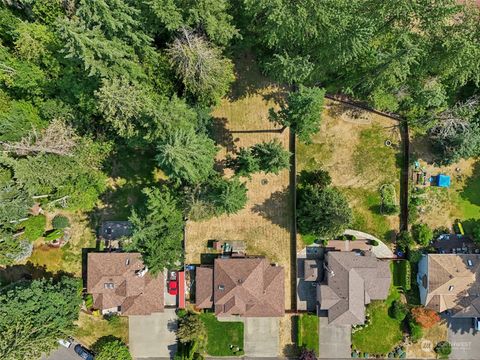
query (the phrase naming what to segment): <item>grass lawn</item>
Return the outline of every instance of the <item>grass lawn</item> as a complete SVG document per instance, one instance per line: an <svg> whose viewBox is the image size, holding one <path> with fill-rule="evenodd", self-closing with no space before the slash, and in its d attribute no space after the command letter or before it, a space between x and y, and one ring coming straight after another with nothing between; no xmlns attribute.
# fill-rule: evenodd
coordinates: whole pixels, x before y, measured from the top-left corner
<svg viewBox="0 0 480 360"><path fill-rule="evenodd" d="M78 327L75 332L74 336L84 345L89 346L93 345L99 338L111 335L120 338L128 345L128 317L118 317L113 321L109 321L80 312L79 319L77 323Z"/></svg>
<svg viewBox="0 0 480 360"><path fill-rule="evenodd" d="M390 317L388 313L388 309L393 301L399 298L399 294L396 288L392 287L388 298L384 301L373 301L367 307L367 313L370 317L370 324L366 327L352 334L352 344L357 350L371 354L386 354L392 350L402 339L402 335L401 322Z"/></svg>
<svg viewBox="0 0 480 360"><path fill-rule="evenodd" d="M411 272L410 263L406 260L402 260L398 261L392 261L393 282L394 286L402 287L405 291L409 291L411 288Z"/></svg>
<svg viewBox="0 0 480 360"><path fill-rule="evenodd" d="M314 315L307 314L303 314L298 317L298 346L307 348L305 349L313 350L318 356L319 352L319 332L318 330L319 320L318 316Z"/></svg>
<svg viewBox="0 0 480 360"><path fill-rule="evenodd" d="M244 354L244 324L241 322L222 322L218 321L213 313L203 313L199 316L206 325L208 336L207 353L212 356L239 356ZM238 346L241 350L235 353L230 349L230 345Z"/></svg>
<svg viewBox="0 0 480 360"><path fill-rule="evenodd" d="M379 189L382 184L392 184L396 190L397 204L399 199L401 140L398 123L394 120L364 111L354 109L348 106L326 99L326 106L322 116L322 124L319 132L312 137L312 144L297 143L297 166L299 171L322 169L327 170L332 178L332 185L338 188L345 194L354 213L354 221L351 228L369 233L388 242L391 242L391 230L398 230L399 224L398 215L385 216L380 213L381 199ZM391 146L385 146L386 139L391 142Z"/></svg>

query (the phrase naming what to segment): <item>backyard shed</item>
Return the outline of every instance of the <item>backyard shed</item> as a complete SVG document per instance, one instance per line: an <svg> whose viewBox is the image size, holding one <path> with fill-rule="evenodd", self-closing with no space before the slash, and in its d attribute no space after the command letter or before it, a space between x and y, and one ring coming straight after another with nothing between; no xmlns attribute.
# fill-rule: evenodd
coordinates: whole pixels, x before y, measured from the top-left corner
<svg viewBox="0 0 480 360"><path fill-rule="evenodd" d="M442 187L450 187L451 183L451 179L450 176L439 174L436 179L436 182L437 186Z"/></svg>

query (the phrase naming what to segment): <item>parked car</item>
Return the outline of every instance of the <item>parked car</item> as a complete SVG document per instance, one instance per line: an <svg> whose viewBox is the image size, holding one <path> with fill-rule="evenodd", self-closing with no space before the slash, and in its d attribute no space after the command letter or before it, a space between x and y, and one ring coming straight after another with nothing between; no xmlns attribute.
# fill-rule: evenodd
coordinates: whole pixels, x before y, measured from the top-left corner
<svg viewBox="0 0 480 360"><path fill-rule="evenodd" d="M474 330L479 331L480 331L480 318L476 317L474 319L473 317L473 322Z"/></svg>
<svg viewBox="0 0 480 360"><path fill-rule="evenodd" d="M177 272L175 271L169 271L168 279L168 292L170 295L174 295L174 296L178 294L178 285Z"/></svg>
<svg viewBox="0 0 480 360"><path fill-rule="evenodd" d="M70 348L71 344L72 346L72 341L71 343L70 339L59 339L58 342L60 345L66 348Z"/></svg>
<svg viewBox="0 0 480 360"><path fill-rule="evenodd" d="M79 355L82 359L87 360L94 360L94 355L87 349L81 345L79 344L77 344L74 348L75 353Z"/></svg>

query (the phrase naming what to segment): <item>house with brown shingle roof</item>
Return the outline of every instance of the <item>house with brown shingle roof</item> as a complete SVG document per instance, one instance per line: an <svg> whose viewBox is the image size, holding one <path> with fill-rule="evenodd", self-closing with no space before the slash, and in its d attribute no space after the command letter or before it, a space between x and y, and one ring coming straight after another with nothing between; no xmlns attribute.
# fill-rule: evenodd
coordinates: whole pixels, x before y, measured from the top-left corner
<svg viewBox="0 0 480 360"><path fill-rule="evenodd" d="M419 270L417 277L417 282L419 286L421 303L426 307L430 308L438 312L451 311L454 317L480 317L480 255L472 254L429 254L423 256L418 265Z"/></svg>
<svg viewBox="0 0 480 360"><path fill-rule="evenodd" d="M317 286L317 299L319 303L319 309L328 311L328 324L343 325L356 325L365 323L365 307L373 300L385 300L388 295L391 282L391 273L388 261L377 259L372 252L343 252L331 251L326 253L324 265L325 269L325 280Z"/></svg>
<svg viewBox="0 0 480 360"><path fill-rule="evenodd" d="M155 312L163 312L164 306L164 279L162 273L155 277L149 273L143 262L139 253L115 253L89 253L87 259L87 292L92 294L95 308L101 310L103 314L110 313L117 313L123 315L148 315Z"/></svg>
<svg viewBox="0 0 480 360"><path fill-rule="evenodd" d="M196 286L195 291L196 307L202 309L213 309L216 316L275 317L284 316L285 308L285 277L283 267L272 265L264 258L216 258L213 267L196 267Z"/></svg>

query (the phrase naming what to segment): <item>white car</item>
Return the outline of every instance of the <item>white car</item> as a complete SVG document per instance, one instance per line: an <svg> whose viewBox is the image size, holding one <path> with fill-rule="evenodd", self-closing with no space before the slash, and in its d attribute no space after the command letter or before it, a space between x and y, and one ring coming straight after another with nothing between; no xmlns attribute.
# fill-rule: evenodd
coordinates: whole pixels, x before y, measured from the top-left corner
<svg viewBox="0 0 480 360"><path fill-rule="evenodd" d="M473 318L473 320L474 330L479 331L480 331L480 318L477 317Z"/></svg>
<svg viewBox="0 0 480 360"><path fill-rule="evenodd" d="M60 339L59 338L58 343L66 348L69 348L72 344L72 342L68 340L64 339Z"/></svg>

